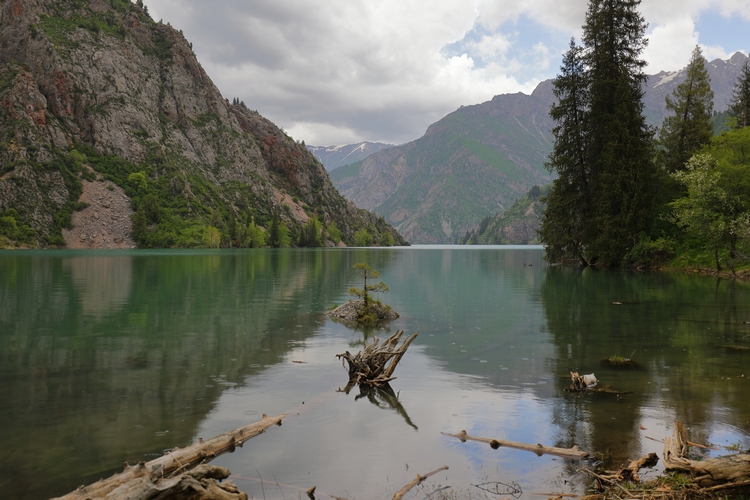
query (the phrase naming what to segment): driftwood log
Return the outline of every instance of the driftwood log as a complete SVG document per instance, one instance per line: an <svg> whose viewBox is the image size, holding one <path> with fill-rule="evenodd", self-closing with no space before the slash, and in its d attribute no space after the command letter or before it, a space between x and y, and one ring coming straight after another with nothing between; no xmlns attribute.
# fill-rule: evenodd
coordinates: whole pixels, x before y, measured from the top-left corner
<svg viewBox="0 0 750 500"><path fill-rule="evenodd" d="M229 476L229 470L218 467L198 467L192 470L190 468L205 460L209 460L226 451L232 450L249 439L260 434L271 426L280 425L286 414L269 417L265 413L260 421L220 435L207 441L202 440L188 447L181 449L175 448L163 456L147 463L142 462L132 466L126 465L124 471L90 485L82 487L56 500L135 499L152 499L165 500L171 498L182 498L234 500L247 499L247 495L238 491L233 485L217 485L214 479L223 479ZM200 496L201 483L202 488L215 496ZM187 496L188 491L194 491L194 496Z"/></svg>
<svg viewBox="0 0 750 500"><path fill-rule="evenodd" d="M674 436L665 438L664 449L664 463L666 469L679 470L689 472L694 483L703 488L712 487L726 483L738 483L731 486L742 486L750 473L750 454L738 454L728 455L697 461L691 460L684 457L687 447L686 431L682 422L676 421L674 431Z"/></svg>
<svg viewBox="0 0 750 500"><path fill-rule="evenodd" d="M488 438L476 437L468 435L463 429L459 434L442 433L444 435L457 438L463 442L470 440L488 443L493 449L497 449L502 446L533 452L540 456L546 454L575 459L584 459L590 457L590 453L580 450L577 445L571 448L546 447L540 444L532 444L503 440Z"/></svg>
<svg viewBox="0 0 750 500"><path fill-rule="evenodd" d="M424 475L417 474L416 478L406 485L398 492L394 495L393 500L401 500L406 493L414 487L422 483L426 479L431 476L441 471L449 469L449 466L444 466L435 470Z"/></svg>
<svg viewBox="0 0 750 500"><path fill-rule="evenodd" d="M348 363L349 388L357 384L362 384L374 386L382 386L395 379L393 372L406 351L418 334L414 333L402 342L401 347L397 347L404 330L399 330L380 343L378 337L373 337L373 342L366 345L363 350L354 355L347 351L341 354L337 354L336 357Z"/></svg>
<svg viewBox="0 0 750 500"><path fill-rule="evenodd" d="M582 392L591 389L597 385L598 381L594 374L579 375L577 371L570 371L571 383L568 389L569 392Z"/></svg>
<svg viewBox="0 0 750 500"><path fill-rule="evenodd" d="M607 472L607 474L597 475L598 478L613 482L620 482L625 481L640 482L639 472L641 468L648 467L653 467L657 464L659 459L656 453L650 453L635 460L630 460L628 465L615 472Z"/></svg>

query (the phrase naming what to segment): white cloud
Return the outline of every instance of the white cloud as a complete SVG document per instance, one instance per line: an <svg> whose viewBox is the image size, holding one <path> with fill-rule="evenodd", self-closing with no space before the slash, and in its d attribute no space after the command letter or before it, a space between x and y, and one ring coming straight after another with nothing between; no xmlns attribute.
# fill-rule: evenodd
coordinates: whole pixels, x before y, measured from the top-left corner
<svg viewBox="0 0 750 500"><path fill-rule="evenodd" d="M698 41L698 35L695 31L695 25L691 17L684 17L673 20L665 25L655 25L649 35L649 44L643 54L643 58L649 62L646 72L655 73L662 71L673 71L678 70L686 66L690 59L691 54Z"/></svg>
<svg viewBox="0 0 750 500"><path fill-rule="evenodd" d="M579 37L587 6L587 0L380 0L376 3L353 0L180 0L145 0L153 16L185 31L205 69L226 97L238 97L301 140L318 145L371 140L396 143L417 139L431 123L462 105L479 103L506 92L530 92L541 79L554 77L570 36ZM701 43L707 58L726 57L729 49L711 41L710 34L696 32L696 21L703 11L750 18L750 6L748 0L643 0L641 11L650 24L650 44L644 55L652 72L683 68L695 43Z"/></svg>

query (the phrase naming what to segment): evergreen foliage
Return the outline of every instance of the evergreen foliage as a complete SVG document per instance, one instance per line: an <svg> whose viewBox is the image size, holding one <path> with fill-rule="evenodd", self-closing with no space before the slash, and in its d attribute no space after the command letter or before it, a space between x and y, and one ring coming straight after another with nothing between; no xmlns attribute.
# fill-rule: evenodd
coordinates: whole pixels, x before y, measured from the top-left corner
<svg viewBox="0 0 750 500"><path fill-rule="evenodd" d="M750 58L745 60L740 76L733 89L729 110L731 116L737 120L735 127L740 128L750 126Z"/></svg>
<svg viewBox="0 0 750 500"><path fill-rule="evenodd" d="M379 271L372 269L367 263L357 263L353 266L362 277L364 282L362 288L351 287L349 290L349 294L355 296L364 301L365 310L370 306L373 300L370 295L373 293L380 293L389 291L388 285L381 281L376 284L367 284L368 278L373 280L379 278Z"/></svg>
<svg viewBox="0 0 750 500"><path fill-rule="evenodd" d="M644 37L646 23L637 10L640 0L590 0L583 31L583 46L579 48L572 41L559 75L554 82L554 90L559 100L552 112L557 125L554 132L555 145L547 167L557 171L559 177L546 199L547 205L540 234L547 247L547 257L549 261L579 260L589 264L617 266L649 226L654 215L657 171L652 159L652 132L645 122L642 103L645 61L639 57L648 42Z"/></svg>
<svg viewBox="0 0 750 500"><path fill-rule="evenodd" d="M298 242L298 247L319 247L323 245L322 236L322 226L316 217L310 217L307 223L301 228L300 235Z"/></svg>
<svg viewBox="0 0 750 500"><path fill-rule="evenodd" d="M696 46L692 54L687 70L686 80L677 86L672 95L666 97L666 110L672 114L665 118L660 133L659 144L661 148L659 152L659 163L665 167L668 172L674 172L684 169L687 162L693 154L710 141L713 135L713 102L714 94L710 85L710 78L705 66L705 61L700 47Z"/></svg>
<svg viewBox="0 0 750 500"><path fill-rule="evenodd" d="M583 48L576 45L572 38L569 50L564 56L560 74L553 82L555 95L559 101L549 111L556 124L553 130L555 145L546 165L549 171L557 170L558 176L553 182L552 188L544 200L547 205L541 221L540 238L547 246L547 259L555 263L571 259L585 261L585 249L587 225L593 214L593 200L589 181L590 169L587 154L587 142L590 135L587 129L589 100L588 76L583 61Z"/></svg>

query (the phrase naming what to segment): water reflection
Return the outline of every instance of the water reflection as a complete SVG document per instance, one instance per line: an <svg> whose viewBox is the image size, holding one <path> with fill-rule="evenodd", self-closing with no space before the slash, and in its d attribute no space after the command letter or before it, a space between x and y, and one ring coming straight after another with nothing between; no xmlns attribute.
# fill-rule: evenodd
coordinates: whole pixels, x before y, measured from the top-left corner
<svg viewBox="0 0 750 500"><path fill-rule="evenodd" d="M162 450L192 442L194 431L224 390L246 385L266 367L279 363L293 342L310 337L324 319L319 311L341 293L327 284L328 279L340 283L347 271L339 253L258 252L251 253L128 252L114 253L76 252L13 252L0 258L0 415L0 436L12 452L0 457L0 485L17 498L40 498L58 494L110 474L125 460L135 462L160 455ZM40 472L51 481L39 481Z"/></svg>
<svg viewBox="0 0 750 500"><path fill-rule="evenodd" d="M265 414L289 413L288 422L218 460L237 474L236 483L256 497L264 496L256 474L308 489L314 481L323 492L366 499L391 495L415 476L448 464L452 468L437 480L468 492L471 484L515 481L526 491L572 492L585 483L578 464L517 451L443 439L440 433L465 430L472 435L565 447L576 445L607 457L612 465L662 447L645 437L663 438L677 417L688 424L691 441L750 446L750 392L747 351L726 348L750 345L750 292L747 284L691 275L545 268L540 248L416 248L394 249L117 252L7 252L0 257L0 436L9 451L0 455L0 488L15 498L41 498L61 494L113 472L124 461L150 460L167 449L233 429ZM398 366L389 392L336 393L347 372L333 356L383 332L353 331L329 321L322 312L346 300L350 286L362 286L352 268L355 262L368 262L392 291L381 298L403 316L388 327L421 334ZM569 371L594 372L601 381L631 395L565 393ZM602 357L630 354L641 368L620 371L600 364ZM367 455L368 466L352 469Z"/></svg>
<svg viewBox="0 0 750 500"><path fill-rule="evenodd" d="M355 398L355 401L360 399L365 398L377 407L383 409L391 409L401 416L407 424L417 430L418 428L412 421L401 402L398 400L398 395L388 383L381 387L362 385L358 385L359 393ZM354 386L351 382L343 389L339 389L338 392L343 392L348 395Z"/></svg>
<svg viewBox="0 0 750 500"><path fill-rule="evenodd" d="M625 271L580 270L555 268L549 269L541 292L551 338L556 350L552 367L557 374L577 369L587 372L595 369L599 379L631 393L618 399L610 395L589 395L585 397L557 399L554 412L559 426L564 430L560 437L561 442L584 442L593 449L603 451L613 465L651 451L662 451L644 440L644 429L657 434L679 419L689 425L693 442L717 442L719 429L728 425L743 433L750 431L750 406L738 402L750 389L744 377L748 359L721 348L723 344L747 342L741 320L747 315L750 296L747 284L684 274L656 273L637 273ZM599 360L614 355L626 357L632 353L640 366L640 370L621 370L599 364Z"/></svg>

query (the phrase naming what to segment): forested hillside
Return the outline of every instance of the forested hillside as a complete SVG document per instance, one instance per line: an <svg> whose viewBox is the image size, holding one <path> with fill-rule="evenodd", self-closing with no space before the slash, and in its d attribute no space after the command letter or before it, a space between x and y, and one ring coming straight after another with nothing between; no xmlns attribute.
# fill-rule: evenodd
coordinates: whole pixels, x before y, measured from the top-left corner
<svg viewBox="0 0 750 500"><path fill-rule="evenodd" d="M668 114L655 138L645 121L643 101L644 61L639 58L644 46L645 19L637 12L638 1L590 1L581 46L572 41L553 88L558 101L552 108L555 142L548 166L558 174L547 197L540 232L548 261L607 266L655 266L671 260L693 267L711 267L733 271L747 263L750 245L750 173L748 169L750 145L750 75L747 58L732 93L729 112L734 129L714 138L714 94L700 47L695 48L684 79L664 101Z"/></svg>
<svg viewBox="0 0 750 500"><path fill-rule="evenodd" d="M123 0L21 0L0 3L0 235L0 246L94 248L160 247L230 247L406 244L404 239L381 218L360 209L339 195L321 165L306 148L240 101L225 99L204 71L181 32L150 17L144 4Z"/></svg>

